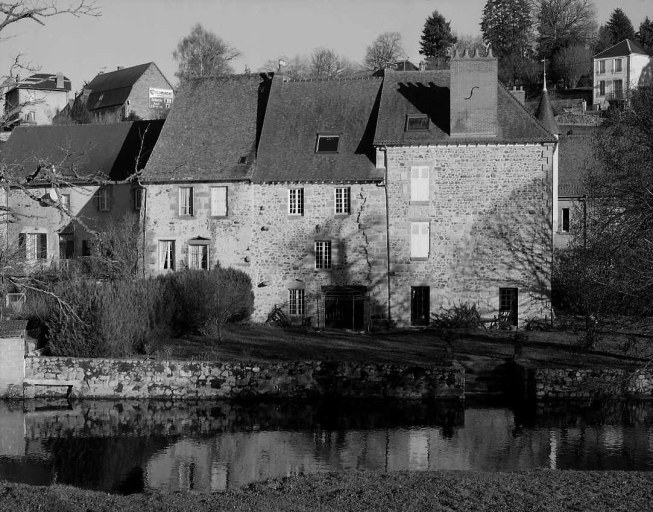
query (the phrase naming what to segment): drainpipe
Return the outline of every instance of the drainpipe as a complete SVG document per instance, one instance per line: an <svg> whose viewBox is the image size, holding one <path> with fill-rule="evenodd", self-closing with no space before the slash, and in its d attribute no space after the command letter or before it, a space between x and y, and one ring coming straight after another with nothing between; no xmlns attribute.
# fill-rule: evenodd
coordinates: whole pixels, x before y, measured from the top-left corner
<svg viewBox="0 0 653 512"><path fill-rule="evenodd" d="M142 227L142 251L141 249L142 257L142 276L145 277L146 275L146 270L145 266L146 260L145 252L146 242L146 230L147 208L147 188L143 187L142 196L142 203L141 207L142 215L142 219L141 223ZM139 186L142 186L139 181L137 182Z"/></svg>
<svg viewBox="0 0 653 512"><path fill-rule="evenodd" d="M391 300L391 271L390 248L389 212L388 183L388 169L387 146L383 146L384 156L384 187L385 201L386 223L386 242L387 264L386 274L387 276L387 309L388 325L392 325Z"/></svg>

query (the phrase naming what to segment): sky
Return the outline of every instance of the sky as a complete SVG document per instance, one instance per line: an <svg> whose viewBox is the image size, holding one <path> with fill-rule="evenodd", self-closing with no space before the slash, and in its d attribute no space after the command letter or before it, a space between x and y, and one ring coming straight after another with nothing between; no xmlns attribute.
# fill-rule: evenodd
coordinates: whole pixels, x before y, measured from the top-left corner
<svg viewBox="0 0 653 512"><path fill-rule="evenodd" d="M189 33L197 21L243 53L233 64L236 72L243 72L246 67L255 72L268 60L275 60L281 56L308 55L317 47L331 48L353 61L362 62L367 47L381 33L391 31L400 32L409 59L415 63L419 62L419 39L426 19L435 9L444 15L457 35L479 35L481 12L487 0L94 0L102 15L97 17L64 15L47 19L44 26L28 20L18 23L0 33L0 76L6 74L16 53L24 54L26 61L48 73L61 72L71 79L73 89L78 90L100 72L154 61L172 84L176 85L175 71L178 67L171 55L179 40ZM620 0L618 4L630 18L636 30L647 15L653 19L653 0ZM606 22L615 7L613 0L595 0L599 25ZM59 5L65 5L75 0L54 0Z"/></svg>

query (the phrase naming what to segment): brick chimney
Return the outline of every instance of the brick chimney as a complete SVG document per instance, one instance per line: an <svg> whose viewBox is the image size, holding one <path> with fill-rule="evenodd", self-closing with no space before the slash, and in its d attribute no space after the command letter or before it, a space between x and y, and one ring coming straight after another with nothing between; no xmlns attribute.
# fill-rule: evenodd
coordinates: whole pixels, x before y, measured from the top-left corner
<svg viewBox="0 0 653 512"><path fill-rule="evenodd" d="M525 90L521 87L523 86L516 87L518 86L513 86L511 91L510 91L513 96L523 105L525 105Z"/></svg>
<svg viewBox="0 0 653 512"><path fill-rule="evenodd" d="M64 87L64 77L62 73L60 72L56 74L56 88L59 89L63 89Z"/></svg>
<svg viewBox="0 0 653 512"><path fill-rule="evenodd" d="M456 49L450 63L450 134L452 138L492 138L497 136L497 121L498 67L497 60L489 49L486 56L480 56L477 48L471 54L465 49L460 55Z"/></svg>

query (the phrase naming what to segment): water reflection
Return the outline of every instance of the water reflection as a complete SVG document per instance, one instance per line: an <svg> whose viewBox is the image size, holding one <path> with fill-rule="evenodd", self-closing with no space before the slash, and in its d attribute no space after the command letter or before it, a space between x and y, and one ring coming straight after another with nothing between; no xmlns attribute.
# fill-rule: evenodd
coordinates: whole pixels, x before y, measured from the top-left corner
<svg viewBox="0 0 653 512"><path fill-rule="evenodd" d="M428 404L380 403L232 403L228 402L176 403L124 401L110 402L0 404L0 478L40 485L56 482L111 492L128 493L151 489L213 491L239 487L250 482L302 473L359 469L383 471L458 470L505 471L539 468L564 469L626 469L653 470L653 403L611 404L602 407L542 406L516 409L507 407L453 403Z"/></svg>

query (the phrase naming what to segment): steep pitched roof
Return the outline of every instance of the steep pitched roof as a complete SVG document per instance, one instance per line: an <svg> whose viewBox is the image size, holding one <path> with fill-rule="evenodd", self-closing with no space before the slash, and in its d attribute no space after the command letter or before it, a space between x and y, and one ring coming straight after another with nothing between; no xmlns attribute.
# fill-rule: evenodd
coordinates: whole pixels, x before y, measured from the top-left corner
<svg viewBox="0 0 653 512"><path fill-rule="evenodd" d="M158 71L158 66L152 62L104 73L99 74L85 87L91 90L87 103L87 108L91 110L109 107L123 104L128 98L133 86L144 73L153 65Z"/></svg>
<svg viewBox="0 0 653 512"><path fill-rule="evenodd" d="M257 141L260 131L269 89L270 79L267 75L239 75L211 78L202 78L187 82L178 92L156 148L142 176L143 182L222 180L249 179L255 158Z"/></svg>
<svg viewBox="0 0 653 512"><path fill-rule="evenodd" d="M601 52L594 56L595 59L617 57L634 54L638 54L649 55L639 44L634 41L629 39L625 39Z"/></svg>
<svg viewBox="0 0 653 512"><path fill-rule="evenodd" d="M457 137L451 141L450 132L450 70L428 70L415 72L392 72L386 73L382 90L379 114L374 143L380 145L438 144L478 142L474 140ZM479 141L485 143L551 142L556 139L542 126L506 88L497 81L498 92L497 103L497 120L498 130L497 137ZM429 121L429 131L405 131L406 116L412 114L428 114Z"/></svg>
<svg viewBox="0 0 653 512"><path fill-rule="evenodd" d="M582 135L574 134L561 136L559 142L558 190L559 197L577 197L584 194L584 181L586 174L586 170L591 163L593 158L592 140L596 127L593 131L585 130Z"/></svg>
<svg viewBox="0 0 653 512"><path fill-rule="evenodd" d="M13 84L6 84L10 86L10 90L16 89L43 90L48 90L71 91L71 82L67 77L63 76L63 87L57 87L57 74L39 73L32 75Z"/></svg>
<svg viewBox="0 0 653 512"><path fill-rule="evenodd" d="M319 181L374 180L381 179L382 175L375 167L375 152L372 145L378 98L382 80L375 77L346 80L283 81L282 77L274 77L258 153L258 161L252 180L259 182L292 181ZM321 135L339 135L337 152L327 153L316 153L317 136Z"/></svg>
<svg viewBox="0 0 653 512"><path fill-rule="evenodd" d="M548 93L545 88L542 92L539 105L537 110L535 116L548 131L553 134L560 134L560 129L556 121L555 116L551 102Z"/></svg>
<svg viewBox="0 0 653 512"><path fill-rule="evenodd" d="M160 132L163 120L110 124L95 124L79 125L17 127L3 147L0 161L8 166L13 175L24 177L34 174L40 164L55 165L59 172L69 177L71 182L86 182L84 178L96 177L99 173L113 180L124 179L136 170L144 167Z"/></svg>

